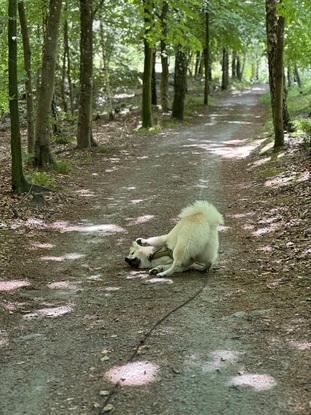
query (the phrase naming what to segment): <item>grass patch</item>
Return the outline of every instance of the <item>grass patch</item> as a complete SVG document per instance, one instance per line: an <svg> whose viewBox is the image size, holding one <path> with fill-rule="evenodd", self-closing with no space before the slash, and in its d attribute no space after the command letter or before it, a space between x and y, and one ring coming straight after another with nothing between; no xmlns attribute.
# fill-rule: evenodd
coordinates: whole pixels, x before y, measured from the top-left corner
<svg viewBox="0 0 311 415"><path fill-rule="evenodd" d="M262 169L258 174L259 177L263 179L274 177L279 175L284 172L284 168L275 166L267 166L267 167Z"/></svg>
<svg viewBox="0 0 311 415"><path fill-rule="evenodd" d="M60 144L64 145L74 143L76 140L76 138L72 136L62 135L55 135L54 137L53 135L53 140L56 144Z"/></svg>
<svg viewBox="0 0 311 415"><path fill-rule="evenodd" d="M54 180L52 176L51 177L51 173L42 171L33 171L27 174L27 180L31 183L39 186L50 187L54 184Z"/></svg>
<svg viewBox="0 0 311 415"><path fill-rule="evenodd" d="M71 169L70 163L66 161L56 161L54 166L54 170L56 173L66 175L70 173Z"/></svg>
<svg viewBox="0 0 311 415"><path fill-rule="evenodd" d="M161 131L161 127L158 125L154 125L153 127L149 128L142 128L142 127L136 130L136 135L140 137L146 137L151 136L160 132Z"/></svg>

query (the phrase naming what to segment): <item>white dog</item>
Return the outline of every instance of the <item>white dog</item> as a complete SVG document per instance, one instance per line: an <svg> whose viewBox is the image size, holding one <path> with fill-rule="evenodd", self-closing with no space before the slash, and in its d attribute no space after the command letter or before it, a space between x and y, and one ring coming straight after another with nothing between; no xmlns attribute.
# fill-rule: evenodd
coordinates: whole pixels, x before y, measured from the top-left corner
<svg viewBox="0 0 311 415"><path fill-rule="evenodd" d="M129 265L135 268L148 268L150 274L155 274L159 277L169 276L176 272L182 272L192 268L201 271L209 270L217 259L219 246L218 231L218 225L225 223L223 217L213 205L206 201L196 201L195 203L183 209L179 216L180 220L168 234L149 238L148 239L138 238L132 245L129 256L124 259Z"/></svg>

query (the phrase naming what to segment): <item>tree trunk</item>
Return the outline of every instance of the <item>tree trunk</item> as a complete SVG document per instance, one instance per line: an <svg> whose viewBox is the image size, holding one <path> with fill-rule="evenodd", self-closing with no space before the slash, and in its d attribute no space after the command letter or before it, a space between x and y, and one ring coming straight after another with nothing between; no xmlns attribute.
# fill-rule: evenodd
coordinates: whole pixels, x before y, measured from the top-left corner
<svg viewBox="0 0 311 415"><path fill-rule="evenodd" d="M142 128L151 128L153 124L152 115L152 72L153 50L149 42L148 35L150 31L150 27L152 23L153 6L152 1L148 0L143 0L144 12L145 35L144 40L144 62L143 85L142 108Z"/></svg>
<svg viewBox="0 0 311 415"><path fill-rule="evenodd" d="M286 80L284 70L283 73L283 126L284 130L289 131L287 132L294 131L294 129L293 125L290 120L290 117L287 104L288 91L286 85Z"/></svg>
<svg viewBox="0 0 311 415"><path fill-rule="evenodd" d="M168 97L169 89L169 66L168 61L166 40L168 32L167 21L166 21L169 8L168 3L165 1L162 7L161 19L160 17L162 32L162 38L160 43L161 53L161 64L162 68L160 88L161 100L162 111L166 113L169 111Z"/></svg>
<svg viewBox="0 0 311 415"><path fill-rule="evenodd" d="M53 95L51 106L51 111L52 119L51 124L52 122L52 129L53 135L60 135L61 133L61 131L58 124L58 116L57 107L55 99L55 95Z"/></svg>
<svg viewBox="0 0 311 415"><path fill-rule="evenodd" d="M69 92L70 108L71 113L73 116L74 112L74 106L73 91L73 87L71 73L71 60L69 43L68 28L68 20L66 19L64 23L64 44L65 54L67 62L67 76ZM68 7L67 2L66 1L66 11Z"/></svg>
<svg viewBox="0 0 311 415"><path fill-rule="evenodd" d="M154 51L153 54L152 71L152 105L157 105L157 88L156 75L156 71L155 67L156 63L156 51Z"/></svg>
<svg viewBox="0 0 311 415"><path fill-rule="evenodd" d="M103 22L103 17L100 10L100 37L101 41L102 57L103 64L104 78L104 82L105 90L107 98L108 109L109 119L111 121L115 120L115 112L113 106L113 102L110 83L110 72L109 57L107 56L105 44L105 36Z"/></svg>
<svg viewBox="0 0 311 415"><path fill-rule="evenodd" d="M23 44L24 60L24 66L26 74L25 85L26 96L27 114L27 144L28 154L33 152L35 135L34 130L34 112L33 97L32 80L31 57L31 51L30 47L28 27L26 15L23 1L18 1L18 7L19 17Z"/></svg>
<svg viewBox="0 0 311 415"><path fill-rule="evenodd" d="M24 177L22 163L21 140L19 119L18 96L17 65L17 36L16 32L17 10L17 0L9 0L8 5L8 64L9 86L9 102L11 125L11 150L12 162L11 166L12 176L12 190L17 193L21 193L29 190L29 186Z"/></svg>
<svg viewBox="0 0 311 415"><path fill-rule="evenodd" d="M174 87L174 96L172 112L172 117L182 121L184 118L184 103L186 91L187 79L187 59L186 54L182 51L180 47L179 47L176 54L175 61Z"/></svg>
<svg viewBox="0 0 311 415"><path fill-rule="evenodd" d="M66 70L67 64L66 54L65 39L65 26L67 21L66 19L63 28L63 49L62 68L61 88L61 97L63 110L66 114L68 110L68 109L66 97L66 76L67 68Z"/></svg>
<svg viewBox="0 0 311 415"><path fill-rule="evenodd" d="M201 54L200 52L196 52L195 63L195 71L194 76L197 77L198 77L199 73L199 68L201 60Z"/></svg>
<svg viewBox="0 0 311 415"><path fill-rule="evenodd" d="M237 76L239 81L242 81L243 77L244 70L246 65L246 55L244 52L242 63L241 62L241 58L239 54L237 56Z"/></svg>
<svg viewBox="0 0 311 415"><path fill-rule="evenodd" d="M232 79L236 79L237 77L237 53L238 52L234 51L232 53Z"/></svg>
<svg viewBox="0 0 311 415"><path fill-rule="evenodd" d="M206 9L204 14L205 20L205 42L203 54L204 54L204 66L205 70L204 75L204 105L208 105L209 87L209 80L210 58L210 43L209 22L209 12L208 8L209 4L209 1L207 1L205 7L206 5Z"/></svg>
<svg viewBox="0 0 311 415"><path fill-rule="evenodd" d="M283 102L284 95L283 86L283 62L284 40L284 26L285 22L282 16L278 17L276 9L278 4L277 0L266 0L266 17L267 39L268 60L269 68L269 78L271 101L275 137L274 144L275 149L284 145L284 135Z"/></svg>
<svg viewBox="0 0 311 415"><path fill-rule="evenodd" d="M297 83L299 88L303 87L302 86L301 78L300 77L298 68L296 64L295 65L294 69L295 79Z"/></svg>
<svg viewBox="0 0 311 415"><path fill-rule="evenodd" d="M80 0L80 21L81 25L80 48L80 86L79 109L78 123L77 144L77 148L81 149L84 148L90 148L92 145L91 136L92 138L92 84L93 62L93 31L92 0Z"/></svg>
<svg viewBox="0 0 311 415"><path fill-rule="evenodd" d="M287 85L289 89L292 85L291 70L290 66L287 66Z"/></svg>
<svg viewBox="0 0 311 415"><path fill-rule="evenodd" d="M41 76L41 82L39 94L36 121L36 129L35 156L34 165L38 167L42 167L46 168L53 164L53 160L49 146L49 133L50 135L49 118L54 90L55 76L57 41L57 37L60 19L62 0L50 0L46 31L44 39Z"/></svg>
<svg viewBox="0 0 311 415"><path fill-rule="evenodd" d="M227 90L229 86L229 59L228 50L227 48L223 48L222 67L222 82L221 89L223 90Z"/></svg>

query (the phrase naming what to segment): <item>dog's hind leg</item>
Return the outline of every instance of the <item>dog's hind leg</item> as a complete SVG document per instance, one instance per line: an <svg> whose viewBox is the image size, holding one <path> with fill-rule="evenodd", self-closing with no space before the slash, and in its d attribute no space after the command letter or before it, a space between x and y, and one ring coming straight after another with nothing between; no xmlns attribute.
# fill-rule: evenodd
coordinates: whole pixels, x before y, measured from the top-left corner
<svg viewBox="0 0 311 415"><path fill-rule="evenodd" d="M176 247L173 252L173 262L171 266L167 269L164 271L157 274L160 277L171 276L173 273L186 271L189 267L190 263L189 260L186 260L184 247L180 246L176 246Z"/></svg>
<svg viewBox="0 0 311 415"><path fill-rule="evenodd" d="M136 243L141 246L152 246L158 248L164 247L166 245L167 237L169 235L160 235L162 236L151 237L146 239L140 238L136 239Z"/></svg>

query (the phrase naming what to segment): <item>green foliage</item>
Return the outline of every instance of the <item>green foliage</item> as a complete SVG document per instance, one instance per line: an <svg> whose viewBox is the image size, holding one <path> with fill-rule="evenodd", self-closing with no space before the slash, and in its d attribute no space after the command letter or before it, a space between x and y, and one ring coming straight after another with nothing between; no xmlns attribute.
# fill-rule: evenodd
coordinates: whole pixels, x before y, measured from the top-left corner
<svg viewBox="0 0 311 415"><path fill-rule="evenodd" d="M296 119L295 122L295 126L298 132L301 132L305 134L311 139L311 118L303 118L301 119Z"/></svg>
<svg viewBox="0 0 311 415"><path fill-rule="evenodd" d="M109 152L110 149L109 148L106 144L103 144L99 145L96 149L97 152L101 154L105 154Z"/></svg>
<svg viewBox="0 0 311 415"><path fill-rule="evenodd" d="M61 144L65 145L68 144L75 142L76 138L72 136L66 135L55 135L54 134L53 139L56 144Z"/></svg>
<svg viewBox="0 0 311 415"><path fill-rule="evenodd" d="M62 161L56 161L54 165L54 170L58 173L64 175L66 175L70 173L71 167L69 163L70 162Z"/></svg>
<svg viewBox="0 0 311 415"><path fill-rule="evenodd" d="M27 180L31 183L40 186L50 187L53 183L54 181L50 173L41 171L34 171L27 174Z"/></svg>

